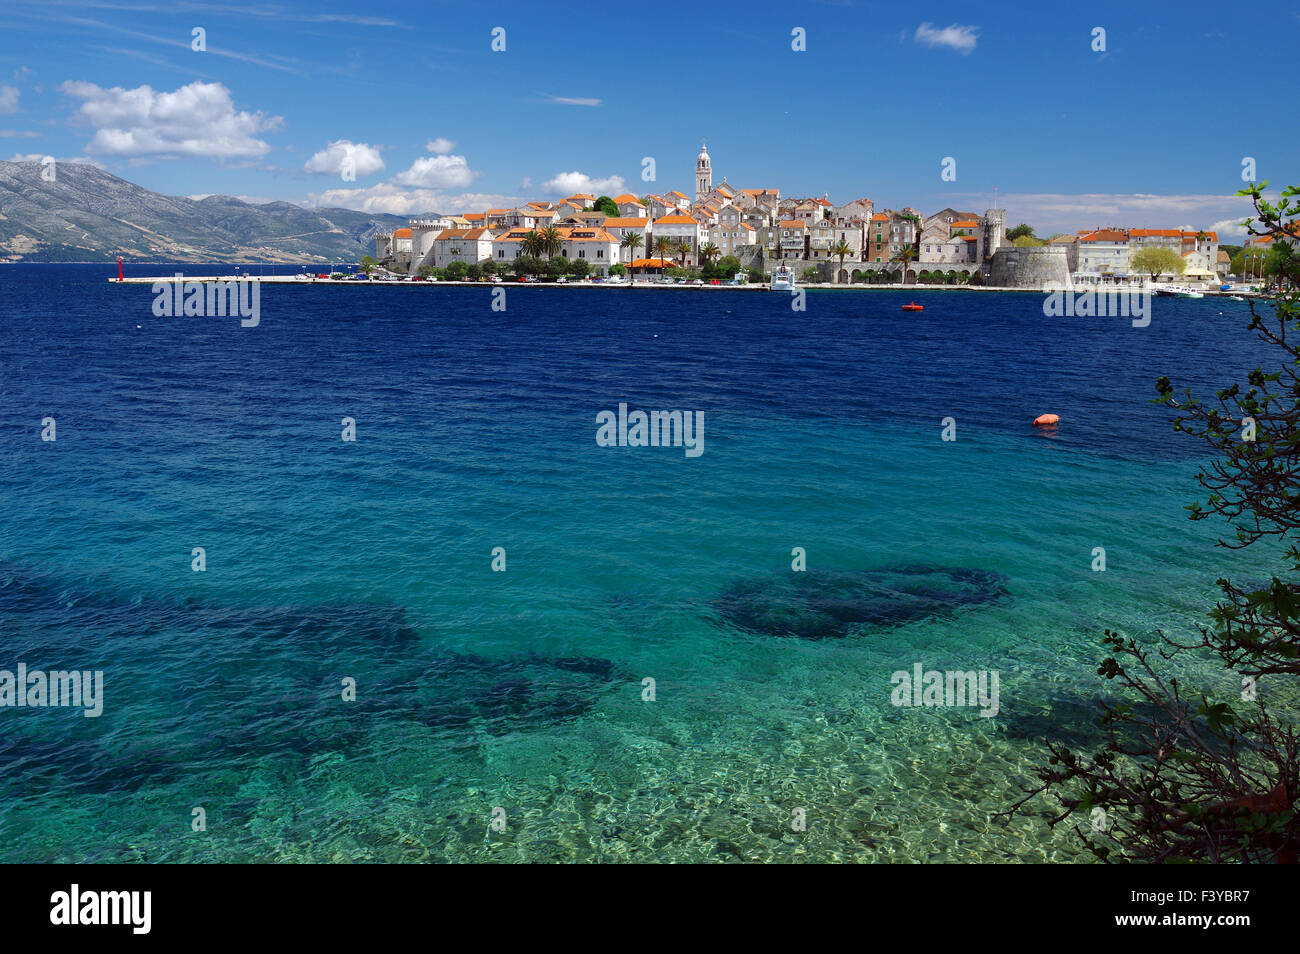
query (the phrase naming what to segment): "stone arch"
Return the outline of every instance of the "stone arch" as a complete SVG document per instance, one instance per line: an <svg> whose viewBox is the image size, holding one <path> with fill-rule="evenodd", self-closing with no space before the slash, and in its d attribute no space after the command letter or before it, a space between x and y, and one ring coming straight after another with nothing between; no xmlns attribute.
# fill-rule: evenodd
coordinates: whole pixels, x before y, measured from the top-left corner
<svg viewBox="0 0 1300 954"><path fill-rule="evenodd" d="M844 284L850 282L850 277L848 271L842 268L838 270L836 277L836 283Z"/></svg>
<svg viewBox="0 0 1300 954"><path fill-rule="evenodd" d="M917 275L915 271L909 268L905 274L904 283L909 284L915 284L917 281Z"/></svg>

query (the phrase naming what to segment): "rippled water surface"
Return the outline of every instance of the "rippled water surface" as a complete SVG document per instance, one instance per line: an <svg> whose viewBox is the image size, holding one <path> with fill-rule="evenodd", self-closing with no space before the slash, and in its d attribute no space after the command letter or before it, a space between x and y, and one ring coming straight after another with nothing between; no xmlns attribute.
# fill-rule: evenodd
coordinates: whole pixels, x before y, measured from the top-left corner
<svg viewBox="0 0 1300 954"><path fill-rule="evenodd" d="M810 292L802 314L780 293L508 288L506 311L491 310L491 288L263 286L257 328L229 318L154 318L149 286L108 286L103 266L0 266L0 669L103 669L105 709L97 720L68 709L0 709L0 861L474 861L619 860L936 861L1077 859L1078 847L1034 813L1008 824L991 819L1029 778L1046 735L1091 740L1100 630L1185 632L1205 614L1217 575L1258 571L1259 556L1210 550L1213 527L1186 521L1196 453L1149 401L1159 374L1205 388L1257 364L1241 303L1158 299L1148 329L1117 319L1047 319L1039 295L924 291ZM914 666L999 672L999 712L893 706L891 674ZM596 413L634 407L704 411L704 452L596 445ZM1062 415L1059 432L1035 433L1027 422L1044 411ZM44 417L57 420L57 441L40 440ZM191 571L193 547L206 549L206 572ZM191 831L193 808L205 808L207 832ZM957 441L940 440L944 417L955 418ZM344 417L356 420L356 442L340 440ZM793 548L803 548L807 574L792 573ZM507 571L492 572L493 548L505 548ZM1107 571L1092 571L1095 547L1106 548ZM356 680L356 702L342 701L344 679Z"/></svg>

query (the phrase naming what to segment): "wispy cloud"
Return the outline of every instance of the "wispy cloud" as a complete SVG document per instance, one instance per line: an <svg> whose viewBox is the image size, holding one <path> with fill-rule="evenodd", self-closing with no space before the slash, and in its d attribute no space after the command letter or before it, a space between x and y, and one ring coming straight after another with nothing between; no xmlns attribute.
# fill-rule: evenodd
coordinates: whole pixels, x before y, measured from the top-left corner
<svg viewBox="0 0 1300 954"><path fill-rule="evenodd" d="M1089 194L1009 193L998 195L997 205L1006 209L1008 225L1023 222L1031 224L1039 236L1110 226L1125 228L1170 228L1187 227L1218 231L1221 240L1228 241L1241 235L1240 222L1254 214L1249 198L1226 195L1189 193L1168 195L1093 193ZM933 201L959 208L985 209L992 198L985 193L931 195Z"/></svg>
<svg viewBox="0 0 1300 954"><path fill-rule="evenodd" d="M599 98L571 97L557 96L545 93L542 102L550 104L568 105L592 107L598 107L602 105L602 100Z"/></svg>
<svg viewBox="0 0 1300 954"><path fill-rule="evenodd" d="M976 48L978 37L978 27L954 24L939 29L929 22L924 22L917 29L914 35L915 42L934 48L939 47L952 49L965 55L970 53Z"/></svg>

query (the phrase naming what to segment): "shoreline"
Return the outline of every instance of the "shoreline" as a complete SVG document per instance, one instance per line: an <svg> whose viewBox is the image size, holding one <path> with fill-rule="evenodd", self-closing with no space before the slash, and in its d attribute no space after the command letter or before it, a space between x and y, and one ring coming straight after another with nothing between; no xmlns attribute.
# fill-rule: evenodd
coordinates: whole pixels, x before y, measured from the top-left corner
<svg viewBox="0 0 1300 954"><path fill-rule="evenodd" d="M399 281L302 278L295 276L259 276L255 279L261 284L311 287L319 286L390 287L421 288L433 287L587 289L702 291L771 291L767 283L728 285L637 282L584 282L500 281ZM896 284L852 283L848 284L811 283L797 285L795 290L832 291L903 291L915 294L935 292L978 292L1046 294L1061 290L1056 288L1015 286ZM109 278L107 283L133 285L176 284L177 278L175 274L166 276ZM1202 293L1206 297L1268 298L1266 293L1234 288L1226 291L1206 289ZM226 275L222 276L183 276L181 281L201 283L244 281L255 278L250 275ZM1083 285L1066 290L1072 293L1134 290L1126 287Z"/></svg>

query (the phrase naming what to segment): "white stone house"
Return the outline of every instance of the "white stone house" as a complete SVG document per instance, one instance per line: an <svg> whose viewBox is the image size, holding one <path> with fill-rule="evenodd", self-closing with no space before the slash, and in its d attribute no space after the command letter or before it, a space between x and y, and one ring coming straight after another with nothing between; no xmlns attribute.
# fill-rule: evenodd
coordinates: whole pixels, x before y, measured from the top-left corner
<svg viewBox="0 0 1300 954"><path fill-rule="evenodd" d="M474 264L492 257L493 247L493 233L487 228L475 228L471 229L447 229L438 234L434 242L434 266L442 268L456 261Z"/></svg>

